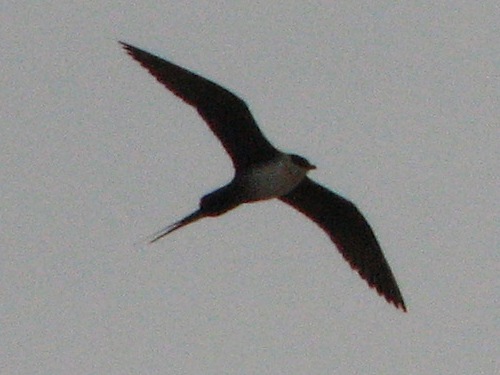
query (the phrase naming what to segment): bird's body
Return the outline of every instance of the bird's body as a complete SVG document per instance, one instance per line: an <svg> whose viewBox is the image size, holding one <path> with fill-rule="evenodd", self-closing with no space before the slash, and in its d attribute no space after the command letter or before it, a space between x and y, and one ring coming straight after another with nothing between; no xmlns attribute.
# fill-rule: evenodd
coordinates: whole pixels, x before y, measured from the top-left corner
<svg viewBox="0 0 500 375"><path fill-rule="evenodd" d="M247 170L235 176L235 181L241 188L246 202L271 199L285 195L295 188L303 179L308 171L315 168L314 166L306 167L301 167L293 162L291 155L280 153L279 156L266 163L261 164Z"/></svg>
<svg viewBox="0 0 500 375"><path fill-rule="evenodd" d="M394 277L371 228L361 213L352 203L309 179L306 173L316 167L299 155L284 153L276 149L262 134L244 101L226 89L200 76L181 67L128 44L121 42L128 53L152 74L156 79L177 96L196 109L219 139L232 160L235 170L234 178L230 183L202 197L198 210L179 221L161 230L152 237L151 242L155 242L172 232L180 228L203 218L219 216L241 204L270 199L277 198L307 216L326 232L353 269L392 304L406 312L406 307Z"/></svg>

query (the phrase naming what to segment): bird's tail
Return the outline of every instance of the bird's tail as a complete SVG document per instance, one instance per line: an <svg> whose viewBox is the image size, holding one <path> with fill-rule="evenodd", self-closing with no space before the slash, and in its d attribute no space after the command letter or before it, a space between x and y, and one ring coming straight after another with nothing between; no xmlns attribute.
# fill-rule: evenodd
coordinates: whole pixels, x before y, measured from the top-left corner
<svg viewBox="0 0 500 375"><path fill-rule="evenodd" d="M180 220L168 226L157 232L151 236L148 242L151 244L157 241L176 230L181 228L201 219L206 216L201 210L198 210Z"/></svg>

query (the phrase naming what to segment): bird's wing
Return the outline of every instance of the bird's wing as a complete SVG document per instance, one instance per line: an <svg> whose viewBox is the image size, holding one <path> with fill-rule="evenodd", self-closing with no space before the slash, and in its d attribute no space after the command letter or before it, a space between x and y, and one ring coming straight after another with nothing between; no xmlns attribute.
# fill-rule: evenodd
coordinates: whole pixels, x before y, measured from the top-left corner
<svg viewBox="0 0 500 375"><path fill-rule="evenodd" d="M380 295L384 296L387 301L406 311L404 300L389 266L384 256L374 233L366 220L354 204L318 184L306 177L295 189L279 198L308 217L321 227L329 236L336 245L343 256L349 263L371 287L375 288Z"/></svg>
<svg viewBox="0 0 500 375"><path fill-rule="evenodd" d="M192 72L140 49L125 43L120 42L126 51L145 68L161 83L169 90L188 104L196 108L199 113L222 143L232 160L236 170L244 169L253 164L265 162L274 158L279 153L263 135L244 101L226 89Z"/></svg>

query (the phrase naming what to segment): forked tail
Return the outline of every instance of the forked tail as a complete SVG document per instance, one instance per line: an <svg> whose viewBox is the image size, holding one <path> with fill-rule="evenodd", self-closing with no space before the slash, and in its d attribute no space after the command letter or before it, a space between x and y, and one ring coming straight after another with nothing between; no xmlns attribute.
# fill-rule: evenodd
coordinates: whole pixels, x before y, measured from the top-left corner
<svg viewBox="0 0 500 375"><path fill-rule="evenodd" d="M176 230L188 225L206 216L206 215L200 211L202 210L198 210L193 213L178 221L168 226L163 229L152 235L149 241L150 244L155 242Z"/></svg>

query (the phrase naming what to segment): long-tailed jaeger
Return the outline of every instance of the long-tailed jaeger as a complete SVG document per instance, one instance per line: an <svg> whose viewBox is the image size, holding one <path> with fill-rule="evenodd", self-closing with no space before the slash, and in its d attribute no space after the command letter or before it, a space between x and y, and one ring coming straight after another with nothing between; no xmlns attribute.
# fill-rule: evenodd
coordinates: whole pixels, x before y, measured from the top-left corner
<svg viewBox="0 0 500 375"><path fill-rule="evenodd" d="M156 233L151 239L151 243L156 241L178 229L205 217L216 217L242 204L275 198L279 199L305 215L324 230L353 269L357 271L363 279L390 303L406 312L404 300L395 279L372 229L354 204L308 178L305 174L316 167L304 158L294 154L283 153L277 149L265 138L244 101L231 92L215 83L181 67L126 43L120 42L126 51L155 77L162 84L175 95L195 108L221 142L231 159L235 169L235 175L230 183L202 197L197 210L191 214Z"/></svg>

